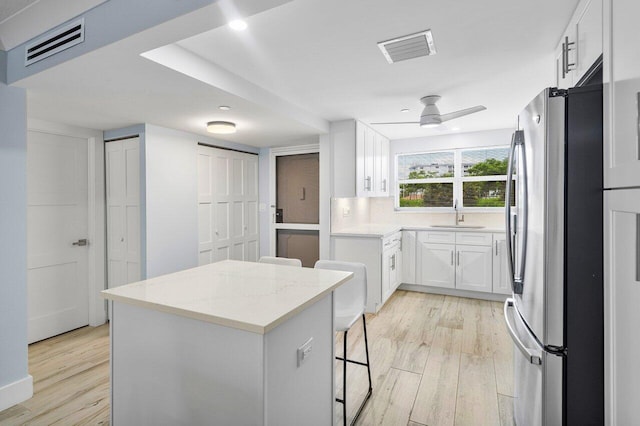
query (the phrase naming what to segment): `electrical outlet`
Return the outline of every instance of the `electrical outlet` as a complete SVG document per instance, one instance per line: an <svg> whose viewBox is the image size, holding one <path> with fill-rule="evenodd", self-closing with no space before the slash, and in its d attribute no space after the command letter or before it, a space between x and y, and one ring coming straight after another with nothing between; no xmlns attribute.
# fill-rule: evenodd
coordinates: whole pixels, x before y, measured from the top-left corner
<svg viewBox="0 0 640 426"><path fill-rule="evenodd" d="M313 338L310 338L310 339L297 349L297 366L299 367L310 357L312 352L312 348Z"/></svg>
<svg viewBox="0 0 640 426"><path fill-rule="evenodd" d="M345 217L350 216L351 212L350 208L348 207L344 207L343 210L343 217Z"/></svg>

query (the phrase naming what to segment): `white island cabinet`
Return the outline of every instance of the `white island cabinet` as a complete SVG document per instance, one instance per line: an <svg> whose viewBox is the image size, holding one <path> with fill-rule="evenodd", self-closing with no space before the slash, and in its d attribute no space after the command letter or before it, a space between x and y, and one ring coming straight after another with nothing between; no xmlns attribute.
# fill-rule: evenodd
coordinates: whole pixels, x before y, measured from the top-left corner
<svg viewBox="0 0 640 426"><path fill-rule="evenodd" d="M113 313L110 324L111 342L111 424L115 426L133 425L329 425L333 423L334 397L334 355L333 290L352 277L352 273L227 260L104 291L103 296L112 302Z"/></svg>

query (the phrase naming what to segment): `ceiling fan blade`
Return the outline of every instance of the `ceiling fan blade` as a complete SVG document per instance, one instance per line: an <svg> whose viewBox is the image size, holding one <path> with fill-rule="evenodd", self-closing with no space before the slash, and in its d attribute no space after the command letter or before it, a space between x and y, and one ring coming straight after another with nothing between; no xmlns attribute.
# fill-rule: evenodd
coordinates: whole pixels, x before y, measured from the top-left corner
<svg viewBox="0 0 640 426"><path fill-rule="evenodd" d="M441 121L443 122L471 114L485 110L487 108L483 106L476 106L473 107L446 114L441 114Z"/></svg>
<svg viewBox="0 0 640 426"><path fill-rule="evenodd" d="M373 123L369 123L372 125L382 125L399 124L420 124L420 122L375 122Z"/></svg>

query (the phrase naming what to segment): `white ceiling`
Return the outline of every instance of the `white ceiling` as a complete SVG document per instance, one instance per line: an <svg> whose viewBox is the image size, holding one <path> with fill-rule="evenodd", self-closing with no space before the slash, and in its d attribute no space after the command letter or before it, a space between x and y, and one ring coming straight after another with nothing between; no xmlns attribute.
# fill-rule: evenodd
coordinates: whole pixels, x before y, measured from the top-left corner
<svg viewBox="0 0 640 426"><path fill-rule="evenodd" d="M421 110L419 98L430 93L444 96L438 104L442 114L483 103L488 110L449 123L464 132L513 126L519 110L543 88L553 83L553 51L578 1L540 0L532 3L509 0L459 0L455 1L407 0L390 2L386 0L297 0L247 17L248 30L237 33L213 19L210 31L182 40L186 31L175 31L176 21L153 29L30 77L18 84L28 88L29 116L104 130L144 122L205 134L204 125L209 120L229 119L238 123L238 133L223 139L259 146L280 145L324 132L326 121L355 118L368 122L387 121L417 121ZM376 42L431 28L438 54L389 65L377 47ZM425 136L439 132L407 125L376 127L391 139ZM164 49L173 49L186 55L162 55ZM228 112L218 111L217 106L226 103L234 108ZM148 60L139 54L155 49ZM175 45L156 49L174 41ZM183 18L179 25L190 25ZM410 113L398 112L409 107Z"/></svg>

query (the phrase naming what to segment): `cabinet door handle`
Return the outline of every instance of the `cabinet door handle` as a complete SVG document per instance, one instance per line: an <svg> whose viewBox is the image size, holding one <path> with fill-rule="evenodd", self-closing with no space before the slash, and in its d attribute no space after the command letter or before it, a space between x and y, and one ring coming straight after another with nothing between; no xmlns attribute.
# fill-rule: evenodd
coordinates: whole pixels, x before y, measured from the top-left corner
<svg viewBox="0 0 640 426"><path fill-rule="evenodd" d="M563 67L563 80L569 71L573 70L571 67L575 66L575 63L569 63L569 51L574 50L569 47L576 44L573 42L569 42L568 36L565 36L565 41L562 45Z"/></svg>
<svg viewBox="0 0 640 426"><path fill-rule="evenodd" d="M371 191L371 177L369 176L365 178L365 190L367 191Z"/></svg>
<svg viewBox="0 0 640 426"><path fill-rule="evenodd" d="M382 191L385 192L387 191L387 179L383 179L382 184L382 189L383 187Z"/></svg>
<svg viewBox="0 0 640 426"><path fill-rule="evenodd" d="M498 242L496 239L495 244L495 254L497 257L498 253Z"/></svg>
<svg viewBox="0 0 640 426"><path fill-rule="evenodd" d="M451 264L453 267L454 263L454 253L452 249L450 253L451 255Z"/></svg>
<svg viewBox="0 0 640 426"><path fill-rule="evenodd" d="M561 54L562 58L562 62L561 66L562 70L562 78L563 80L566 76L566 72L567 52L566 44L564 41L562 44L562 52Z"/></svg>
<svg viewBox="0 0 640 426"><path fill-rule="evenodd" d="M457 251L457 264L459 267L460 263L460 253L461 252Z"/></svg>
<svg viewBox="0 0 640 426"><path fill-rule="evenodd" d="M394 270L396 269L396 255L394 254L391 258L391 269Z"/></svg>

